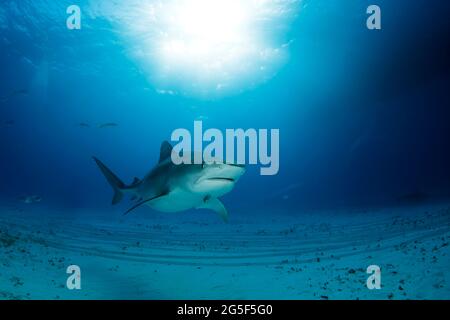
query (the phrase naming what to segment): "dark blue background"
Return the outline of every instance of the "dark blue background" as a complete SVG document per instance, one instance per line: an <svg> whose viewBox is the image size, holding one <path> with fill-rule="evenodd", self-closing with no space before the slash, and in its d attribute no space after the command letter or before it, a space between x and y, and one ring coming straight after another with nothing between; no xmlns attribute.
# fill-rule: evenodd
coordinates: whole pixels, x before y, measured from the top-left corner
<svg viewBox="0 0 450 320"><path fill-rule="evenodd" d="M0 29L0 97L7 97L0 104L0 197L13 203L21 195L36 194L43 196L43 205L61 208L110 208L111 190L91 159L92 154L99 157L128 183L135 176L143 176L157 162L160 142L169 138L172 130L181 127L192 128L193 120L200 116L207 116L203 127L232 128L279 128L281 134L280 173L275 177L260 177L258 168L250 168L232 193L226 196L224 202L233 210L267 208L290 211L304 208L390 204L401 195L421 191L439 199L450 196L450 117L449 102L450 5L448 1L384 1L310 1L300 14L288 36L295 39L291 46L290 60L274 79L250 91L218 100L198 100L186 97L158 95L151 87L146 78L125 54L123 46L105 20L90 21L91 28L73 34L64 31L65 9L71 1L59 1L61 20L55 22L38 13L39 1L2 1L0 5L7 14L7 28ZM367 5L375 3L382 7L382 31L369 31L365 27ZM99 130L95 124L115 121L120 127ZM31 31L25 34L12 26L23 24ZM92 128L79 128L79 122L91 123ZM24 88L28 94L16 93ZM13 125L5 124L12 119Z"/></svg>

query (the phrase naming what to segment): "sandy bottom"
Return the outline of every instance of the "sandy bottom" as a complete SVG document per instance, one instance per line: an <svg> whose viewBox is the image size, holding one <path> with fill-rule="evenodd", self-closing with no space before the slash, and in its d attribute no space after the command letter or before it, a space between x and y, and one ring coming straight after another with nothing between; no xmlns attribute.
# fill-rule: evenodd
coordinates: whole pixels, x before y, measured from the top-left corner
<svg viewBox="0 0 450 320"><path fill-rule="evenodd" d="M5 205L0 208L0 299L450 299L450 246L450 205L437 205L425 207L298 213L279 215L275 219L273 213L255 215L257 219L234 216L230 224L223 224L212 214L146 215L141 212L125 219L115 212L104 215L87 212L62 213L48 211L32 205L20 209ZM66 270L69 265L78 265L81 269L81 290L69 290L66 286L67 275ZM378 265L381 269L381 289L369 290L366 285L367 276L366 269L369 265Z"/></svg>

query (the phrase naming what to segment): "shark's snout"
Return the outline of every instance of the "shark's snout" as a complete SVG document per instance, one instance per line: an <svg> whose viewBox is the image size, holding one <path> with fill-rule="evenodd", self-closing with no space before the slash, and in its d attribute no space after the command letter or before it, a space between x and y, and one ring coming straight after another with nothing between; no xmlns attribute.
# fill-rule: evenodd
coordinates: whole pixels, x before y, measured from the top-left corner
<svg viewBox="0 0 450 320"><path fill-rule="evenodd" d="M227 164L227 165L235 167L244 168L245 168L245 164Z"/></svg>
<svg viewBox="0 0 450 320"><path fill-rule="evenodd" d="M222 164L220 168L220 174L225 178L232 179L235 183L245 172L245 165L241 164Z"/></svg>
<svg viewBox="0 0 450 320"><path fill-rule="evenodd" d="M235 184L243 174L245 171L245 166L241 165L235 165L220 163L213 163L209 164L204 164L202 168L201 173L198 179L195 183L194 189L198 192L205 192L214 196L218 197L222 195L231 191Z"/></svg>

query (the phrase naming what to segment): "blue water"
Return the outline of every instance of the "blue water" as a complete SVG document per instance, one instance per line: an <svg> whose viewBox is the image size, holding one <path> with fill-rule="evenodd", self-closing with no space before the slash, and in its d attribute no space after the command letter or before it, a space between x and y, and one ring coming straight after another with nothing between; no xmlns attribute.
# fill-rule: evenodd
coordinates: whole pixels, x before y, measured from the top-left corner
<svg viewBox="0 0 450 320"><path fill-rule="evenodd" d="M238 233L278 235L298 224L336 224L342 226L368 226L379 233L377 207L403 217L431 214L445 217L427 227L433 233L425 241L430 248L443 245L449 237L447 202L450 196L449 55L449 4L439 1L375 1L382 9L382 30L371 31L366 28L366 9L373 1L267 1L262 8L283 10L258 23L262 44L250 36L269 56L251 53L213 72L204 80L200 74L203 64L189 66L189 53L180 56L183 67L154 56L156 32L142 8L158 1L78 1L82 14L82 30L68 30L66 9L72 1L4 0L0 4L0 191L2 231L14 234L20 230L34 239L37 231L56 221L67 227L67 238L57 236L48 242L64 244L45 254L66 258L73 263L83 250L95 256L91 249L102 243L91 231L103 228L105 222L117 234L116 249L129 242L125 230L132 225L147 225L153 231L135 230L131 238L152 249L152 242L146 242L144 234L157 238L162 230L175 230L175 235L162 244L169 251L177 251L183 239L196 248L196 239L204 244L207 254L223 256L246 253ZM250 166L231 192L221 199L230 213L230 224L225 226L213 212L193 210L168 215L139 207L127 221L121 214L132 204L127 200L117 206L111 206L112 190L92 160L95 155L127 183L144 176L158 162L160 145L177 127L192 130L194 120L202 120L204 128L280 129L280 170L276 176L260 176L258 166ZM23 285L13 286L10 281L16 273L23 277L22 256L9 257L4 245L2 259L20 262L0 268L0 279L12 286L0 298L316 298L339 292L309 286L307 291L288 289L299 285L288 277L281 282L285 291L281 292L274 278L263 269L286 259L262 260L257 267L244 269L242 277L257 289L259 282L244 277L253 272L268 280L269 289L262 294L256 289L245 291L235 278L240 273L226 263L218 272L221 284L205 281L204 293L178 294L173 284L162 280L174 276L182 280L199 276L195 257L176 269L172 259L150 292L139 267L122 266L122 277L134 277L136 283L97 287L98 296L69 295L66 289L27 279ZM427 288L424 295L405 296L395 293L395 298L449 298L448 279L443 280L439 270L448 268L448 258L443 258L423 285ZM89 279L101 277L103 264L93 259L85 262ZM269 237L263 247L285 250L285 240ZM358 289L352 288L334 298L358 298ZM141 268L165 265L166 261L143 260ZM251 237L248 252L258 252L259 240ZM229 242L224 247L213 233L216 227ZM117 254L110 258L113 270L125 257ZM65 263L61 263L57 284L65 282ZM392 252L380 264L402 260ZM318 244L327 238L308 227ZM70 244L77 239L88 243L74 251ZM360 238L348 231L347 246ZM25 204L24 198L36 195L40 200ZM389 287L374 298L389 298ZM221 61L222 56L208 56L208 62ZM244 256L239 268L250 264ZM367 268L365 261L352 268ZM320 273L313 268L306 278ZM29 243L30 256L37 249ZM412 286L410 292L419 292L421 288ZM411 232L411 238L418 241L419 235ZM403 230L392 230L392 237ZM360 215L366 209L373 214ZM428 262L419 268L430 268ZM64 227L56 235L65 234Z"/></svg>

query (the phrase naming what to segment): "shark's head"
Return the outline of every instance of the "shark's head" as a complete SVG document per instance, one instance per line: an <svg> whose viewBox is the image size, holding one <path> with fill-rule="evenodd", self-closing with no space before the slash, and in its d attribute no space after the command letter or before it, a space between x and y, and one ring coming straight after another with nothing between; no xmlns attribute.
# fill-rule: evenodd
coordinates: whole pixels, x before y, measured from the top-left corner
<svg viewBox="0 0 450 320"><path fill-rule="evenodd" d="M243 165L228 164L222 163L212 163L204 162L203 164L197 166L195 177L191 182L191 186L190 187L193 192L207 194L213 197L219 197L229 192L234 188L235 184L244 173L245 171L245 166Z"/></svg>

